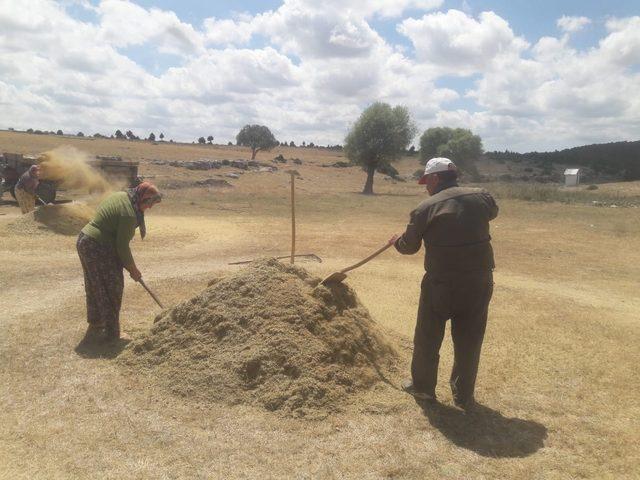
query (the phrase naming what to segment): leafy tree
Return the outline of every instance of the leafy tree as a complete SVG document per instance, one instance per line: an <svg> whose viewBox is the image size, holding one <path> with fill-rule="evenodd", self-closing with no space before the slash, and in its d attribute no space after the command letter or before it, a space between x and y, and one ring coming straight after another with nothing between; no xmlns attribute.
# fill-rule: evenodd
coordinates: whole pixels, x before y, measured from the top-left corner
<svg viewBox="0 0 640 480"><path fill-rule="evenodd" d="M156 139L155 134L152 132L151 132L148 138L149 141L155 141Z"/></svg>
<svg viewBox="0 0 640 480"><path fill-rule="evenodd" d="M294 141L290 141L289 146L292 147L296 147L295 143Z"/></svg>
<svg viewBox="0 0 640 480"><path fill-rule="evenodd" d="M270 150L276 146L276 140L269 128L263 125L245 125L237 135L236 140L237 145L249 147L252 151L251 159L254 160L258 150L266 151Z"/></svg>
<svg viewBox="0 0 640 480"><path fill-rule="evenodd" d="M206 139L202 136L198 138L198 143L200 144L204 144L206 143Z"/></svg>
<svg viewBox="0 0 640 480"><path fill-rule="evenodd" d="M63 135L63 132L60 128L58 131L57 129L56 135Z"/></svg>
<svg viewBox="0 0 640 480"><path fill-rule="evenodd" d="M124 139L126 138L122 131L118 129L115 133L115 137L118 139Z"/></svg>
<svg viewBox="0 0 640 480"><path fill-rule="evenodd" d="M130 140L132 140L136 138L136 137L131 130L128 130L125 135Z"/></svg>
<svg viewBox="0 0 640 480"><path fill-rule="evenodd" d="M351 162L362 166L363 170L367 172L367 177L362 194L373 194L373 183L375 170L399 158L415 136L417 129L407 108L403 106L392 107L386 103L376 102L364 110L345 138L344 150L347 157Z"/></svg>
<svg viewBox="0 0 640 480"><path fill-rule="evenodd" d="M306 147L306 143L304 140L301 145L303 146L301 147Z"/></svg>
<svg viewBox="0 0 640 480"><path fill-rule="evenodd" d="M450 158L460 168L468 172L474 177L478 176L477 168L474 162L482 155L483 151L481 139L478 135L474 135L471 130L459 128L454 129L447 127L434 127L426 130L420 138L420 158L423 165L431 158L438 156Z"/></svg>
<svg viewBox="0 0 640 480"><path fill-rule="evenodd" d="M214 139L215 138L211 135L210 134L207 138L208 143L211 144L212 144L212 143Z"/></svg>
<svg viewBox="0 0 640 480"><path fill-rule="evenodd" d="M84 133L80 131L80 132L77 133L77 136L80 137L84 137Z"/></svg>
<svg viewBox="0 0 640 480"><path fill-rule="evenodd" d="M233 146L233 142L229 141L227 145L229 146Z"/></svg>
<svg viewBox="0 0 640 480"><path fill-rule="evenodd" d="M25 131L28 133L32 133L34 132L33 128L30 128Z"/></svg>
<svg viewBox="0 0 640 480"><path fill-rule="evenodd" d="M161 132L159 136L159 138L162 142L165 136L163 135L165 134Z"/></svg>

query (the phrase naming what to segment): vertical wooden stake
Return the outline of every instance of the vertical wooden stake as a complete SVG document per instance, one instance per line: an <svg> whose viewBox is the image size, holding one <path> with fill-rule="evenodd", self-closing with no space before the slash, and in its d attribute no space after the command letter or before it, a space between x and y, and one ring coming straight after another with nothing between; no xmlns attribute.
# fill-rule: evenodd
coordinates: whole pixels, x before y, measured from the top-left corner
<svg viewBox="0 0 640 480"><path fill-rule="evenodd" d="M295 218L295 176L294 172L291 172L291 215L292 223L291 246L291 258L290 263L294 265L295 253L295 241L296 237Z"/></svg>

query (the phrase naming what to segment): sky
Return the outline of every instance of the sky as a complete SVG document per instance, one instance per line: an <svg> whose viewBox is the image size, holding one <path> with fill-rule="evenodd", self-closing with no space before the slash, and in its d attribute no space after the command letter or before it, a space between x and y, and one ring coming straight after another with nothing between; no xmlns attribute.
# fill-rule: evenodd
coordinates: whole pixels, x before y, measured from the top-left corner
<svg viewBox="0 0 640 480"><path fill-rule="evenodd" d="M244 124L267 124L279 141L325 145L342 144L347 132L365 108L376 100L408 107L420 132L435 126L466 127L481 136L485 150L545 151L587 144L640 139L640 3L636 0L536 0L292 0L180 1L158 0L0 0L0 128L58 130L111 135L117 128L146 138L151 132L182 142L213 135L217 144L232 141Z"/></svg>

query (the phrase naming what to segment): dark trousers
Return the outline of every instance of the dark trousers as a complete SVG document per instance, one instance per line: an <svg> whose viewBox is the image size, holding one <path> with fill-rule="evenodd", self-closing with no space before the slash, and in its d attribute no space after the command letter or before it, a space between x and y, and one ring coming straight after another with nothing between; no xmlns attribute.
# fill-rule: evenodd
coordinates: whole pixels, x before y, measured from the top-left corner
<svg viewBox="0 0 640 480"><path fill-rule="evenodd" d="M412 363L412 379L416 390L435 396L440 350L447 320L451 319L451 329L454 348L454 363L450 380L454 400L458 403L463 403L473 399L475 384L483 339L487 321L488 307L493 291L493 279L492 270L442 276L425 275L421 285L421 293L414 339L414 347Z"/></svg>

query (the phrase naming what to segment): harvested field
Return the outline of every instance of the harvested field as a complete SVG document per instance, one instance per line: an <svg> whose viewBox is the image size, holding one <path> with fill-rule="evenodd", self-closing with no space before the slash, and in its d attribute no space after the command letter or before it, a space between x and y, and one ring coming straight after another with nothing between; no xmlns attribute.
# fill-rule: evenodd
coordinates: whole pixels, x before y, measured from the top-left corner
<svg viewBox="0 0 640 480"><path fill-rule="evenodd" d="M454 408L447 380L453 354L448 331L443 343L437 405L423 410L412 398L383 381L341 398L336 413L319 406L309 409L324 420L308 421L286 410L268 411L251 390L242 391L239 403L171 392L171 385L188 381L168 378L151 364L131 368L123 362L131 353L121 344L106 352L75 352L86 327L82 273L72 235L25 235L8 228L22 216L5 193L0 220L0 479L224 478L485 479L637 479L640 433L639 327L640 219L635 208L599 208L586 204L499 199L500 214L490 227L496 254L495 284L476 391L481 407L471 415ZM132 240L133 253L146 281L170 309L201 295L208 298L212 276L231 279L242 271L228 262L288 254L290 229L289 176L281 170L274 173L248 172L233 181L234 189L189 188L167 191L162 203L147 214L148 236ZM257 154L262 162L278 154L304 159L297 168L305 180L296 183L297 245L300 252L318 254L324 263L304 263L309 275L322 278L363 258L405 227L410 212L424 197L424 190L414 183L383 182L376 174L376 196L359 196L365 176L358 168L324 168L320 165L342 160L335 151L282 148ZM389 374L388 381L395 386L407 376L424 255L401 256L390 250L350 274L346 281L398 353L399 372ZM248 154L242 148L62 138L0 132L2 151L41 152L68 141L97 153L141 161L142 174L162 182L203 180L208 173L150 163L149 159L240 158ZM120 322L135 344L151 335L159 309L141 287L127 277ZM419 168L414 157L396 164L402 175ZM89 200L83 193L62 191L61 199ZM618 193L617 183L589 193ZM623 184L635 196L640 183Z"/></svg>
<svg viewBox="0 0 640 480"><path fill-rule="evenodd" d="M149 333L132 342L120 358L132 371L145 377L155 376L170 390L183 396L228 404L254 405L299 417L317 418L336 411L353 396L385 380L396 370L397 353L375 324L351 288L343 284L332 285L331 289L319 284L320 280L303 269L270 259L253 263L238 273L213 280L206 290L159 315Z"/></svg>

